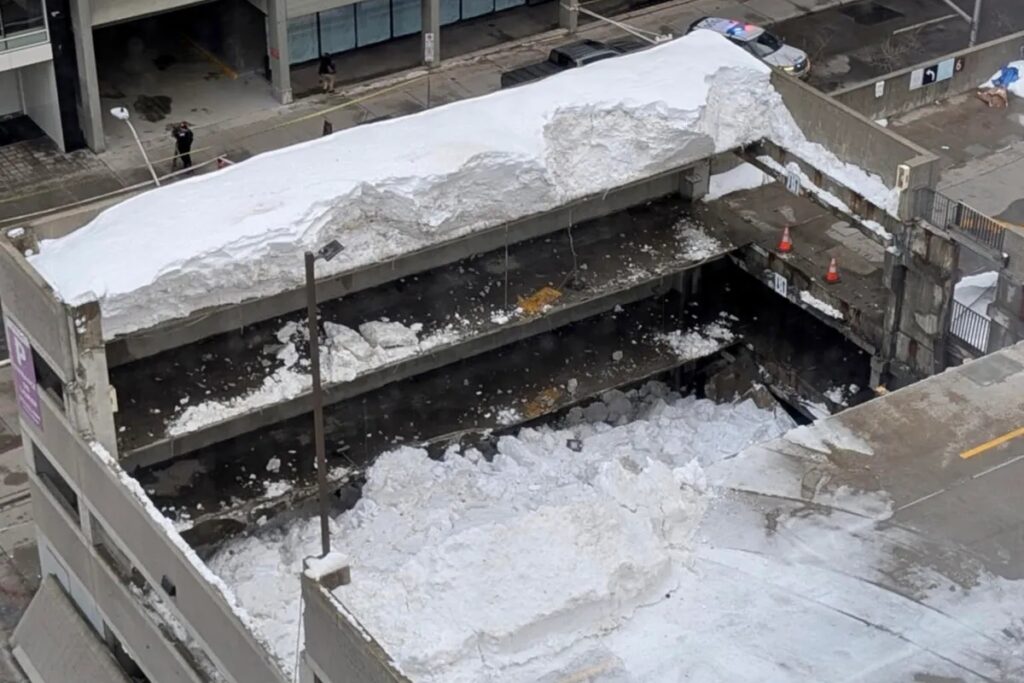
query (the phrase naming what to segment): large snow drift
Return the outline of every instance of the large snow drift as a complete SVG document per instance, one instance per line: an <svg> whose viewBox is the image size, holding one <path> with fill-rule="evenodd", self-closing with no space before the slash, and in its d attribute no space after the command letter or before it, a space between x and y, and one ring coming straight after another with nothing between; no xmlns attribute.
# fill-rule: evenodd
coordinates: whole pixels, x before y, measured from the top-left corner
<svg viewBox="0 0 1024 683"><path fill-rule="evenodd" d="M771 84L769 68L719 35L699 31L659 47L561 74L534 84L339 133L259 156L221 171L154 190L110 208L85 227L61 239L42 242L40 253L29 259L65 301L76 304L97 298L102 306L104 335L107 339L210 307L269 295L302 285L303 251L338 238L347 249L333 261L319 266L320 276L346 271L601 192L763 138L771 139L886 208L893 209L897 195L877 177L841 162L819 145L808 142Z"/></svg>
<svg viewBox="0 0 1024 683"><path fill-rule="evenodd" d="M429 459L424 451L406 448L381 456L370 470L359 504L332 523L333 546L346 554L352 565L353 589L338 595L414 681L437 683L534 680L531 661L538 660L541 672L556 667L560 657L584 647L587 640L624 626L637 612L672 591L690 556L691 540L708 503L700 463L712 464L754 443L774 438L793 425L787 415L759 409L750 400L731 406L669 394L664 385L651 383L638 392L613 392L575 416L571 429L524 430L499 442L499 454L489 463L473 452L451 454L442 462ZM230 584L285 668L293 666L298 624L299 574L303 558L319 553L318 520L302 520L283 530L235 541L210 560L210 567ZM579 422L591 415L620 425ZM579 453L567 447L569 437L581 440Z"/></svg>

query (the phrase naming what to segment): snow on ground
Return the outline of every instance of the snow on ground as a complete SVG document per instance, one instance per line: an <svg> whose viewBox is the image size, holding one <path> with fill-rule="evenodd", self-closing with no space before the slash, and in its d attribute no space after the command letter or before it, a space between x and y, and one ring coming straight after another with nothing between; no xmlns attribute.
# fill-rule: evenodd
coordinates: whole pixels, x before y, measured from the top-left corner
<svg viewBox="0 0 1024 683"><path fill-rule="evenodd" d="M659 333L655 336L656 340L670 348L681 361L692 360L713 354L725 344L734 340L735 336L728 326L726 320L707 324L698 330L687 331L675 330L665 333Z"/></svg>
<svg viewBox="0 0 1024 683"><path fill-rule="evenodd" d="M955 285L954 299L961 304L982 316L988 319L988 306L994 301L999 274L995 271L988 271L970 276L964 277Z"/></svg>
<svg viewBox="0 0 1024 683"><path fill-rule="evenodd" d="M462 333L451 325L419 338L423 326L417 323L410 326L391 321L373 321L359 325L359 332L343 325L329 322L324 323L325 339L320 348L322 381L326 384L349 381L360 375L427 350L457 341ZM280 346L270 352L280 366L265 378L261 386L247 394L223 400L212 400L185 407L168 425L167 433L171 435L186 433L267 405L291 399L310 390L312 383L309 361L304 355L308 349L309 337L306 323L289 322L278 331L277 336Z"/></svg>
<svg viewBox="0 0 1024 683"><path fill-rule="evenodd" d="M808 141L770 82L770 68L718 34L699 31L661 46L563 73L533 84L338 133L264 154L222 170L146 192L107 209L88 225L64 238L45 241L31 262L66 303L100 302L106 339L211 307L270 295L303 285L303 252L337 238L346 248L335 260L317 265L320 277L358 268L599 193L766 137L892 212L899 196L878 177L841 161L820 145Z"/></svg>
<svg viewBox="0 0 1024 683"><path fill-rule="evenodd" d="M682 246L682 250L677 256L693 262L701 261L722 253L725 246L717 239L708 235L699 227L692 225L688 218L684 218L674 226L678 241Z"/></svg>
<svg viewBox="0 0 1024 683"><path fill-rule="evenodd" d="M801 302L810 307L815 309L828 316L842 321L844 317L841 311L816 297L807 290L802 290L799 294Z"/></svg>
<svg viewBox="0 0 1024 683"><path fill-rule="evenodd" d="M337 593L347 607L415 680L450 683L492 680L533 680L534 660L555 662L601 635L627 626L636 612L672 590L691 558L693 534L710 499L700 469L754 443L775 437L793 425L787 415L759 409L750 401L727 406L668 393L666 386L653 383L632 393L610 392L600 404L604 416L639 418L615 428L604 423L576 422L568 429L530 429L500 440L492 463L473 452L450 452L442 463L429 458L424 451L406 448L381 456L370 470L360 503L331 523L335 548L342 548L352 569L352 590ZM304 557L316 554L319 542L317 520L304 520L287 529L234 541L211 560L210 567L235 587L239 600L249 610L283 667L293 667L298 621L299 574ZM580 452L568 448L569 438L582 441Z"/></svg>
<svg viewBox="0 0 1024 683"><path fill-rule="evenodd" d="M738 191L756 188L775 181L773 177L765 173L755 166L745 162L725 172L710 176L708 193L701 199L706 202L719 198Z"/></svg>
<svg viewBox="0 0 1024 683"><path fill-rule="evenodd" d="M332 536L350 568L352 582L333 593L415 683L523 683L589 680L646 683L818 683L822 681L1019 680L1024 672L1024 584L993 577L966 554L943 548L940 563L923 560L934 543L901 526L885 524L893 504L884 491L860 491L821 475L808 495L805 473L826 466L832 448L851 450L869 466L871 449L834 420L790 433L789 441L757 447L793 426L786 415L759 409L750 401L728 406L670 394L663 385L652 384L633 394L611 393L603 401L605 413L636 418L621 426L584 422L560 429L527 429L501 440L491 463L474 451L448 453L442 462L408 447L383 455L369 471L361 502L332 522ZM283 666L293 667L299 618L299 581L302 558L319 552L319 525L312 519L284 529L232 542L211 560L211 567L232 586ZM582 449L570 449L569 439L579 439Z"/></svg>

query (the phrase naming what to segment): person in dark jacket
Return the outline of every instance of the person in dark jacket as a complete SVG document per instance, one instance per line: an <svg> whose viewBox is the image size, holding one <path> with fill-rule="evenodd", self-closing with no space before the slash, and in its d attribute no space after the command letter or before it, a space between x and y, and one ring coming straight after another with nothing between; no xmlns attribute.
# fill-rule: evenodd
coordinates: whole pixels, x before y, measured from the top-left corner
<svg viewBox="0 0 1024 683"><path fill-rule="evenodd" d="M326 53L321 56L318 71L320 77L322 88L324 93L333 93L335 88L335 80L336 68L331 55Z"/></svg>
<svg viewBox="0 0 1024 683"><path fill-rule="evenodd" d="M172 130L172 134L175 140L176 146L176 157L175 161L180 160L184 169L190 168L192 164L190 153L194 137L193 133L186 122L182 122Z"/></svg>

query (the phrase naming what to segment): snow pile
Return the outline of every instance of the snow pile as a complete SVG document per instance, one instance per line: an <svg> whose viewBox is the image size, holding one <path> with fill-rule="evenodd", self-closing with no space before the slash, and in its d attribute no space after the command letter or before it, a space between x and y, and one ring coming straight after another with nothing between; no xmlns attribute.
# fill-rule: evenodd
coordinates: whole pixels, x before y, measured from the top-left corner
<svg viewBox="0 0 1024 683"><path fill-rule="evenodd" d="M303 253L336 238L346 249L332 261L318 264L320 277L346 272L615 188L766 137L892 212L898 193L870 174L839 160L822 146L808 141L770 82L770 68L726 39L708 31L697 32L651 49L566 72L537 83L346 131L261 155L223 170L152 190L108 209L86 226L63 238L43 242L32 263L66 303L101 302L104 336L110 338L209 308L302 287Z"/></svg>
<svg viewBox="0 0 1024 683"><path fill-rule="evenodd" d="M829 304L819 299L805 289L799 292L800 301L807 306L811 307L828 316L843 321L844 317L841 311Z"/></svg>
<svg viewBox="0 0 1024 683"><path fill-rule="evenodd" d="M759 409L750 401L728 406L670 394L659 384L608 398L612 403L623 397L640 419L618 427L586 423L567 429L528 429L500 440L492 463L473 452L449 452L443 461L430 460L424 451L405 448L380 457L368 473L362 498L353 509L332 522L333 547L343 548L353 581L334 593L397 662L404 673L417 682L537 681L588 654L596 641L632 627L633 618L674 591L692 560L692 537L709 500L700 464L720 461L754 442L774 438L793 425L787 416ZM293 667L298 625L299 574L303 558L319 552L318 520L303 520L285 530L234 541L210 561L214 571L235 586L240 602L247 605L282 666ZM568 440L579 439L580 449L569 448Z"/></svg>
<svg viewBox="0 0 1024 683"><path fill-rule="evenodd" d="M735 192L755 188L774 182L774 178L766 174L754 165L744 162L730 170L722 173L712 175L709 181L709 190L701 200L707 202Z"/></svg>
<svg viewBox="0 0 1024 683"><path fill-rule="evenodd" d="M655 335L655 340L669 347L677 356L682 361L697 359L715 353L725 345L735 339L733 332L723 322L715 322L704 325L701 329L689 331L675 330Z"/></svg>
<svg viewBox="0 0 1024 683"><path fill-rule="evenodd" d="M422 325L418 323L408 326L394 321L373 321L359 325L359 332L343 325L329 322L324 323L325 340L320 347L322 381L325 385L349 381L362 374L439 346L457 341L462 334L451 326L437 330L421 338ZM309 341L306 323L289 322L278 331L277 338L281 345L271 353L280 366L256 389L244 395L221 400L212 400L186 407L167 425L167 434L174 435L190 432L270 404L292 399L311 389L312 381L307 352Z"/></svg>
<svg viewBox="0 0 1024 683"><path fill-rule="evenodd" d="M964 277L955 285L954 294L955 301L984 317L988 319L988 308L995 298L998 276L997 271L988 271L970 276Z"/></svg>
<svg viewBox="0 0 1024 683"><path fill-rule="evenodd" d="M693 262L705 260L722 253L725 246L717 239L708 235L701 229L690 224L686 218L677 223L674 227L678 241L685 246L677 256Z"/></svg>

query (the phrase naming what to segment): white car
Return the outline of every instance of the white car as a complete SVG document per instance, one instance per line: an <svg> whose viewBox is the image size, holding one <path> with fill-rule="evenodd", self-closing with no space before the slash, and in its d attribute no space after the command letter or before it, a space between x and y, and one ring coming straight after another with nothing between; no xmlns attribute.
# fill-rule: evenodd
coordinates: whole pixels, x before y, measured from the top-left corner
<svg viewBox="0 0 1024 683"><path fill-rule="evenodd" d="M729 39L769 65L787 73L805 79L810 74L810 62L806 53L799 49L785 44L781 39L761 27L725 18L705 17L694 22L689 26L688 33L700 29L711 30Z"/></svg>

